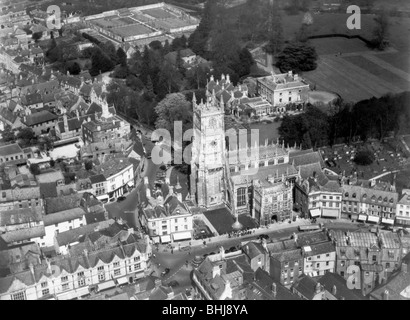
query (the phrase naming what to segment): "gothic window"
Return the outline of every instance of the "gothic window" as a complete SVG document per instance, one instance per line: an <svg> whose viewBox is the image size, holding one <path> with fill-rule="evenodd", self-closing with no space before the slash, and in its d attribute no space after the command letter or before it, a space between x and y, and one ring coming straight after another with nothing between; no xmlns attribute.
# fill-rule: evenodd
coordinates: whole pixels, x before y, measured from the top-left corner
<svg viewBox="0 0 410 320"><path fill-rule="evenodd" d="M237 205L238 207L247 205L246 204L246 188L242 187L244 188L239 188L237 191Z"/></svg>
<svg viewBox="0 0 410 320"><path fill-rule="evenodd" d="M279 158L278 160L278 164L280 164L284 163L284 158Z"/></svg>

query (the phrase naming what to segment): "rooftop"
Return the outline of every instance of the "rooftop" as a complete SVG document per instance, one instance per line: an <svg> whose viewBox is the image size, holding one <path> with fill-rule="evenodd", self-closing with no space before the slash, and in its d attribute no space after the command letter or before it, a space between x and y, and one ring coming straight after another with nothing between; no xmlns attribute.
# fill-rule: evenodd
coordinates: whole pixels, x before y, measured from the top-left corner
<svg viewBox="0 0 410 320"><path fill-rule="evenodd" d="M13 155L23 153L23 151L17 143L13 143L15 144L4 145L6 146L0 146L0 156L5 157L11 155Z"/></svg>
<svg viewBox="0 0 410 320"><path fill-rule="evenodd" d="M39 124L50 121L54 121L58 119L58 117L54 114L46 110L36 112L29 115L22 119L22 122L29 126L33 126Z"/></svg>

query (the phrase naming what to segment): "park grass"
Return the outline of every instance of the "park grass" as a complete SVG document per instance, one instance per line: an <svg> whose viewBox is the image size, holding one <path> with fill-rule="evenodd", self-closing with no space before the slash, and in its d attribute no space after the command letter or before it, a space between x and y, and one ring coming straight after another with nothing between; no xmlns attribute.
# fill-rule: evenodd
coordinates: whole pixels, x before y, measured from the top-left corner
<svg viewBox="0 0 410 320"><path fill-rule="evenodd" d="M396 52L394 53L385 53L377 55L378 58L383 60L395 67L404 71L408 73L410 73L410 53L408 52Z"/></svg>
<svg viewBox="0 0 410 320"><path fill-rule="evenodd" d="M371 61L362 56L349 56L343 58L350 62L385 81L386 82L398 87L405 91L408 90L410 83L397 75Z"/></svg>
<svg viewBox="0 0 410 320"><path fill-rule="evenodd" d="M373 97L379 97L388 93L399 93L406 89L408 82L387 70L361 56L350 56L346 57L340 56L336 57L332 56L328 56L319 58L317 69L309 72L305 72L303 76L312 86L316 86L316 90L323 90L340 94L345 101L356 102Z"/></svg>
<svg viewBox="0 0 410 320"><path fill-rule="evenodd" d="M369 49L363 41L359 39L335 38L323 38L319 39L312 39L308 42L313 46L314 46L318 55L336 54L341 53L341 54L348 53L358 52L369 51Z"/></svg>

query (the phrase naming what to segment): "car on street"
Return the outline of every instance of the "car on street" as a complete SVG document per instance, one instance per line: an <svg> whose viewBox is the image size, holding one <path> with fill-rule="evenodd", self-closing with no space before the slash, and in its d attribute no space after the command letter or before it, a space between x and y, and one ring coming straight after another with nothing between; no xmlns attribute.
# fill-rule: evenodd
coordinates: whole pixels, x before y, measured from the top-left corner
<svg viewBox="0 0 410 320"><path fill-rule="evenodd" d="M171 280L168 284L169 287L175 288L179 286L179 285L178 281L174 280L172 282Z"/></svg>
<svg viewBox="0 0 410 320"><path fill-rule="evenodd" d="M161 272L161 276L163 277L167 275L170 271L170 269L169 268L165 268L165 270Z"/></svg>
<svg viewBox="0 0 410 320"><path fill-rule="evenodd" d="M125 200L127 198L124 196L120 196L117 198L117 202L120 202Z"/></svg>
<svg viewBox="0 0 410 320"><path fill-rule="evenodd" d="M112 197L114 198L110 198L109 201L111 203L116 201L116 198Z"/></svg>
<svg viewBox="0 0 410 320"><path fill-rule="evenodd" d="M269 236L265 234L261 234L261 236L260 234L258 238L261 240L264 239L268 240L269 238Z"/></svg>

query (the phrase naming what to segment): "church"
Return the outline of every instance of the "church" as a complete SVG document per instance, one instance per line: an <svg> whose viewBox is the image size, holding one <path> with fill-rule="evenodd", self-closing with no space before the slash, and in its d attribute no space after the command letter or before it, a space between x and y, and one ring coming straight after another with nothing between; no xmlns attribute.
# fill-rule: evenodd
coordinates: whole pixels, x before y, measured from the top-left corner
<svg viewBox="0 0 410 320"><path fill-rule="evenodd" d="M278 142L260 145L258 135L253 132L250 137L252 141L248 144L249 134L225 129L223 96L218 97L216 93L221 88L230 86L229 77L223 77L215 82L213 78L208 82L206 94L206 102L202 100L198 103L194 95L193 100L193 134L190 185L190 194L198 206L210 211L225 205L233 215L246 214L251 216L261 225L267 225L271 223L293 218L293 198L292 194L293 186L299 175L298 171L290 161L290 152L299 149L286 147Z"/></svg>

